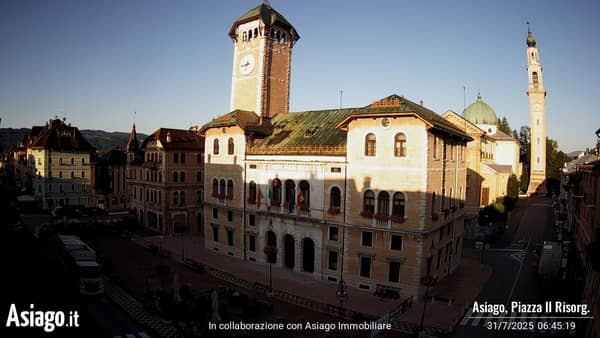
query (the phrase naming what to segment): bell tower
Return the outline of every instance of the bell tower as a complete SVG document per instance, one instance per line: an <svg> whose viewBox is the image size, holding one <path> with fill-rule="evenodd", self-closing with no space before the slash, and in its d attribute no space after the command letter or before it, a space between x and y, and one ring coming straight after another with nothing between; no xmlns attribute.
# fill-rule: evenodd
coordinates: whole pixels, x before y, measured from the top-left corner
<svg viewBox="0 0 600 338"><path fill-rule="evenodd" d="M527 94L529 98L530 124L530 143L531 149L530 156L530 177L528 189L528 194L535 193L546 178L546 113L545 102L546 92L543 85L542 68L539 57L539 52L536 46L536 41L530 28L528 23L528 35L526 40L527 46L527 55L528 63L527 67L528 77L528 87Z"/></svg>
<svg viewBox="0 0 600 338"><path fill-rule="evenodd" d="M230 111L238 109L255 112L259 116L265 118L271 118L277 114L289 112L289 102L291 59L292 48L299 37L294 27L280 14L266 2L247 12L235 21L230 29L229 34L234 43L231 98Z"/></svg>

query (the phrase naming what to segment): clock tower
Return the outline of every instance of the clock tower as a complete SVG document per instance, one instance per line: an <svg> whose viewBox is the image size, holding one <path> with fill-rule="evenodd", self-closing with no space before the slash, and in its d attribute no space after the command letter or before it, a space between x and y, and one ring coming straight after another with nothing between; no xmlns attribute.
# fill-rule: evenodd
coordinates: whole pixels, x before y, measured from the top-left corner
<svg viewBox="0 0 600 338"><path fill-rule="evenodd" d="M539 57L539 52L536 46L536 41L529 27L528 26L527 47L527 53L528 63L527 67L528 77L528 87L527 94L529 98L530 122L530 144L531 148L530 155L530 177L528 189L528 194L535 193L546 178L546 115L545 100L546 92L543 85L542 68Z"/></svg>
<svg viewBox="0 0 600 338"><path fill-rule="evenodd" d="M238 109L255 112L259 117L271 118L277 114L289 112L289 102L291 59L292 48L299 37L294 27L280 14L267 3L263 3L247 12L235 21L230 29L229 34L234 43L231 98L231 111Z"/></svg>

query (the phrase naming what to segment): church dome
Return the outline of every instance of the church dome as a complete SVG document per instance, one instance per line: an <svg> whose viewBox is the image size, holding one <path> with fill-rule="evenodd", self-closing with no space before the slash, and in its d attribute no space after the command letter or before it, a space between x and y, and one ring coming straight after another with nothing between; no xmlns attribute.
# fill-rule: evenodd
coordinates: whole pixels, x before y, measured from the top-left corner
<svg viewBox="0 0 600 338"><path fill-rule="evenodd" d="M497 125L497 118L496 114L492 108L486 103L482 99L480 95L478 95L477 100L473 103L466 107L463 114L464 118L476 125L482 125L480 124L491 125Z"/></svg>

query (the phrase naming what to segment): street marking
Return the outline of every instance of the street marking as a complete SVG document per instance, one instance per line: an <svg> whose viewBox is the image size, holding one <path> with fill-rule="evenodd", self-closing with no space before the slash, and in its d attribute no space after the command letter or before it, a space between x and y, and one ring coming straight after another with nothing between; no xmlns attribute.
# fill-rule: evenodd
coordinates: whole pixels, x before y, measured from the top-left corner
<svg viewBox="0 0 600 338"><path fill-rule="evenodd" d="M522 263L523 263L524 260L527 252L523 250L518 251L520 252L516 252L510 255L511 257L512 258L516 260L517 262Z"/></svg>
<svg viewBox="0 0 600 338"><path fill-rule="evenodd" d="M477 326L482 318L483 318L487 317L485 315L483 316L474 317L474 321L472 322L471 326Z"/></svg>
<svg viewBox="0 0 600 338"><path fill-rule="evenodd" d="M469 321L471 316L473 312L473 311L472 307L465 315L460 323L460 325L464 325Z"/></svg>
<svg viewBox="0 0 600 338"><path fill-rule="evenodd" d="M523 261L521 261L517 275L515 278L514 282L506 303L508 304L512 298L512 296L516 286L522 270L523 265ZM525 253L528 249L530 244L530 242L528 239L527 245L525 249Z"/></svg>

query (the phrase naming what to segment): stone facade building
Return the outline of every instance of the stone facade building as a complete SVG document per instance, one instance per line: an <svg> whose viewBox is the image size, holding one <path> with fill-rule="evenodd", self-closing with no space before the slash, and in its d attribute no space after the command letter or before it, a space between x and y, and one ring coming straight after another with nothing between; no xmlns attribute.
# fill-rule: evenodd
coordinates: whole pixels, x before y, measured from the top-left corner
<svg viewBox="0 0 600 338"><path fill-rule="evenodd" d="M185 232L202 233L203 173L203 156L204 142L195 129L187 130L162 128L147 137L140 147L138 143L134 124L127 147L127 184L129 188L129 204L141 225L162 234L169 234Z"/></svg>
<svg viewBox="0 0 600 338"><path fill-rule="evenodd" d="M33 195L39 207L46 209L52 209L56 207L68 205L90 206L91 174L91 166L90 159L94 149L81 134L77 128L66 124L62 120L52 119L43 127L33 127L27 137L21 143L26 149L26 175L25 182L31 185Z"/></svg>
<svg viewBox="0 0 600 338"><path fill-rule="evenodd" d="M465 202L466 206L466 220L469 237L474 235L474 228L480 208L484 207L507 195L509 177L514 174L518 179L521 174L521 163L519 162L520 148L518 141L511 136L506 134L497 128L497 116L493 109L478 95L477 100L465 108L462 116L450 110L443 114L444 118L469 135L474 141L467 143L466 156L467 170Z"/></svg>
<svg viewBox="0 0 600 338"><path fill-rule="evenodd" d="M395 94L363 107L289 113L289 77L292 47L299 37L287 20L267 4L262 4L240 17L232 26L230 35L234 41L234 58L231 112L216 118L201 129L206 144L205 183L207 190L204 206L206 247L217 252L256 262L267 263L264 247L276 248L275 264L333 282L345 281L352 286L372 293L378 288L394 289L403 295L423 294L425 289L421 282L425 276L444 277L460 264L464 214L463 203L466 186L465 145L473 139L463 131L427 108ZM275 90L274 82L285 86Z"/></svg>
<svg viewBox="0 0 600 338"><path fill-rule="evenodd" d="M104 154L94 161L93 167L92 184L92 199L94 205L106 210L124 210L129 208L128 191L126 181L126 174L127 154L123 151L118 149L114 149Z"/></svg>

